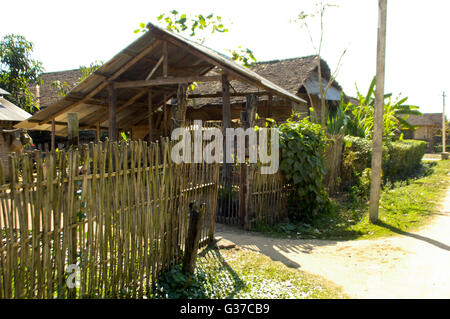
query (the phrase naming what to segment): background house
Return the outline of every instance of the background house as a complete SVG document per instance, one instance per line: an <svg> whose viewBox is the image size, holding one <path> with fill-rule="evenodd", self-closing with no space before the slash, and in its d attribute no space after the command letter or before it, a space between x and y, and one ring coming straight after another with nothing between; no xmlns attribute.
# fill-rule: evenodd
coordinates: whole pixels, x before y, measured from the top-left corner
<svg viewBox="0 0 450 319"><path fill-rule="evenodd" d="M9 166L8 155L13 152L23 152L23 144L27 143L29 138L22 130L13 128L14 125L31 117L29 113L7 100L4 96L9 95L8 92L0 88L0 161L5 173L9 171Z"/></svg>
<svg viewBox="0 0 450 319"><path fill-rule="evenodd" d="M442 113L424 113L421 115L411 115L405 120L410 124L417 127L415 130L403 130L404 138L420 140L426 141L428 144L428 149L429 151L433 150L433 146L436 144L440 144L442 143L440 135L438 136L442 128Z"/></svg>
<svg viewBox="0 0 450 319"><path fill-rule="evenodd" d="M253 93L257 95L259 100L257 113L261 118L268 117L275 119L278 122L283 122L290 116L293 110L305 114L305 116L309 115L309 108L313 107L318 117L320 115L320 97L318 69L319 60L318 56L308 56L302 57L256 63L250 69L260 75L288 91L304 99L307 103L294 105L273 97L263 94L257 91L252 91L251 87L241 82L231 81L232 92L244 92L247 94ZM200 95L209 95L210 98L197 99L191 103L186 115L187 119L202 119L219 120L222 118L220 93L221 89L220 85L216 83L200 83L189 96L195 98ZM328 107L332 108L338 106L343 90L336 80L334 81L329 89L327 93L326 100ZM246 97L242 96L232 96L231 101L231 111L232 119L236 120L240 118L240 113L245 107ZM321 68L323 87L325 88L331 76L331 72L327 63L321 58ZM268 107L268 102L271 98L272 107Z"/></svg>

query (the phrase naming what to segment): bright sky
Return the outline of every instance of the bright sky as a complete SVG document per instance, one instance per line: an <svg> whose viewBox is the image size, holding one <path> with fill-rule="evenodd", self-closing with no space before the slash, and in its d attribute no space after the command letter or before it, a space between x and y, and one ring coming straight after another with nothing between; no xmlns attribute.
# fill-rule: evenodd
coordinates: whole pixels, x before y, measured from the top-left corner
<svg viewBox="0 0 450 319"><path fill-rule="evenodd" d="M305 56L315 53L305 30L290 22L301 11L312 12L314 0L242 1L231 0L225 1L181 0L159 1L116 0L102 1L97 0L57 1L44 0L36 1L3 1L0 5L2 16L0 20L0 38L9 33L22 34L35 45L34 58L42 61L47 72L74 69L97 60L107 61L138 37L133 32L141 22L156 21L156 16L173 9L188 14L206 14L213 13L227 19L230 32L223 35L213 35L205 44L219 51L235 48L239 45L252 49L259 61ZM386 71L385 91L409 97L408 103L420 106L422 112L442 112L442 91L450 92L449 78L450 66L450 40L445 38L450 30L450 0L388 0ZM325 36L322 56L334 71L343 49L349 49L343 60L343 65L337 77L346 94L355 96L355 82L364 94L375 72L378 13L377 0L334 0L340 7L327 9L325 16Z"/></svg>

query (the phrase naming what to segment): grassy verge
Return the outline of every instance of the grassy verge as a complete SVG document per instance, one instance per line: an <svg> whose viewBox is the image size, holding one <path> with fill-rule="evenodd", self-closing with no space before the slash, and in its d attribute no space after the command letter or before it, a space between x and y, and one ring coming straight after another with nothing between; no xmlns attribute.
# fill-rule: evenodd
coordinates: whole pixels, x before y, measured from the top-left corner
<svg viewBox="0 0 450 319"><path fill-rule="evenodd" d="M180 265L175 266L160 279L153 298L207 298L222 299L226 298L241 299L251 299L255 298L262 299L313 299L320 298L333 299L346 297L336 285L318 276L309 274L297 269L288 268L280 262L273 261L267 256L251 251L242 249L220 250L213 248L207 248L198 256L196 272L189 285L186 285L187 277L180 272Z"/></svg>
<svg viewBox="0 0 450 319"><path fill-rule="evenodd" d="M386 185L382 191L380 204L379 223L375 225L368 222L368 202L352 200L348 194L342 194L335 202L335 210L328 215L321 216L310 223L300 223L295 225L287 222L272 226L258 225L255 230L275 237L302 238L331 239L342 240L373 238L392 235L414 230L426 224L437 211L439 203L445 194L446 189L449 183L450 161L439 161L426 164L419 177Z"/></svg>

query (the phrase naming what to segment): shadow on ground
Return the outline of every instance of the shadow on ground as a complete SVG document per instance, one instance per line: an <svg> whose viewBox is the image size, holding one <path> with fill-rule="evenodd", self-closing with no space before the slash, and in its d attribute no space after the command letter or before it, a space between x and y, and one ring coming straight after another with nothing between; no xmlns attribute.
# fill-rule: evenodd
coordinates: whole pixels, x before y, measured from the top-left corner
<svg viewBox="0 0 450 319"><path fill-rule="evenodd" d="M445 250L450 251L450 246L447 245L438 241L418 234L404 231L391 225L387 224L382 221L378 221L377 224L378 226L383 227L397 234L409 237L426 242L437 247Z"/></svg>

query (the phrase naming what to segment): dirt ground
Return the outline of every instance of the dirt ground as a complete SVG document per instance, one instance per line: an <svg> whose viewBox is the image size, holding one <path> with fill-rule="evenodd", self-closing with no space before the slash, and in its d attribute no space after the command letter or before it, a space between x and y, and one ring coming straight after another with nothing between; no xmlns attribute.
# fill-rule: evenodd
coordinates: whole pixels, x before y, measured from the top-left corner
<svg viewBox="0 0 450 319"><path fill-rule="evenodd" d="M339 241L284 239L270 238L224 225L217 225L216 235L232 242L241 247L262 253L275 260L283 262L286 266L300 269L307 272L319 275L341 286L346 294L352 298L450 298L450 188L440 210L432 221L420 230L414 233L405 232L404 234L375 240Z"/></svg>

